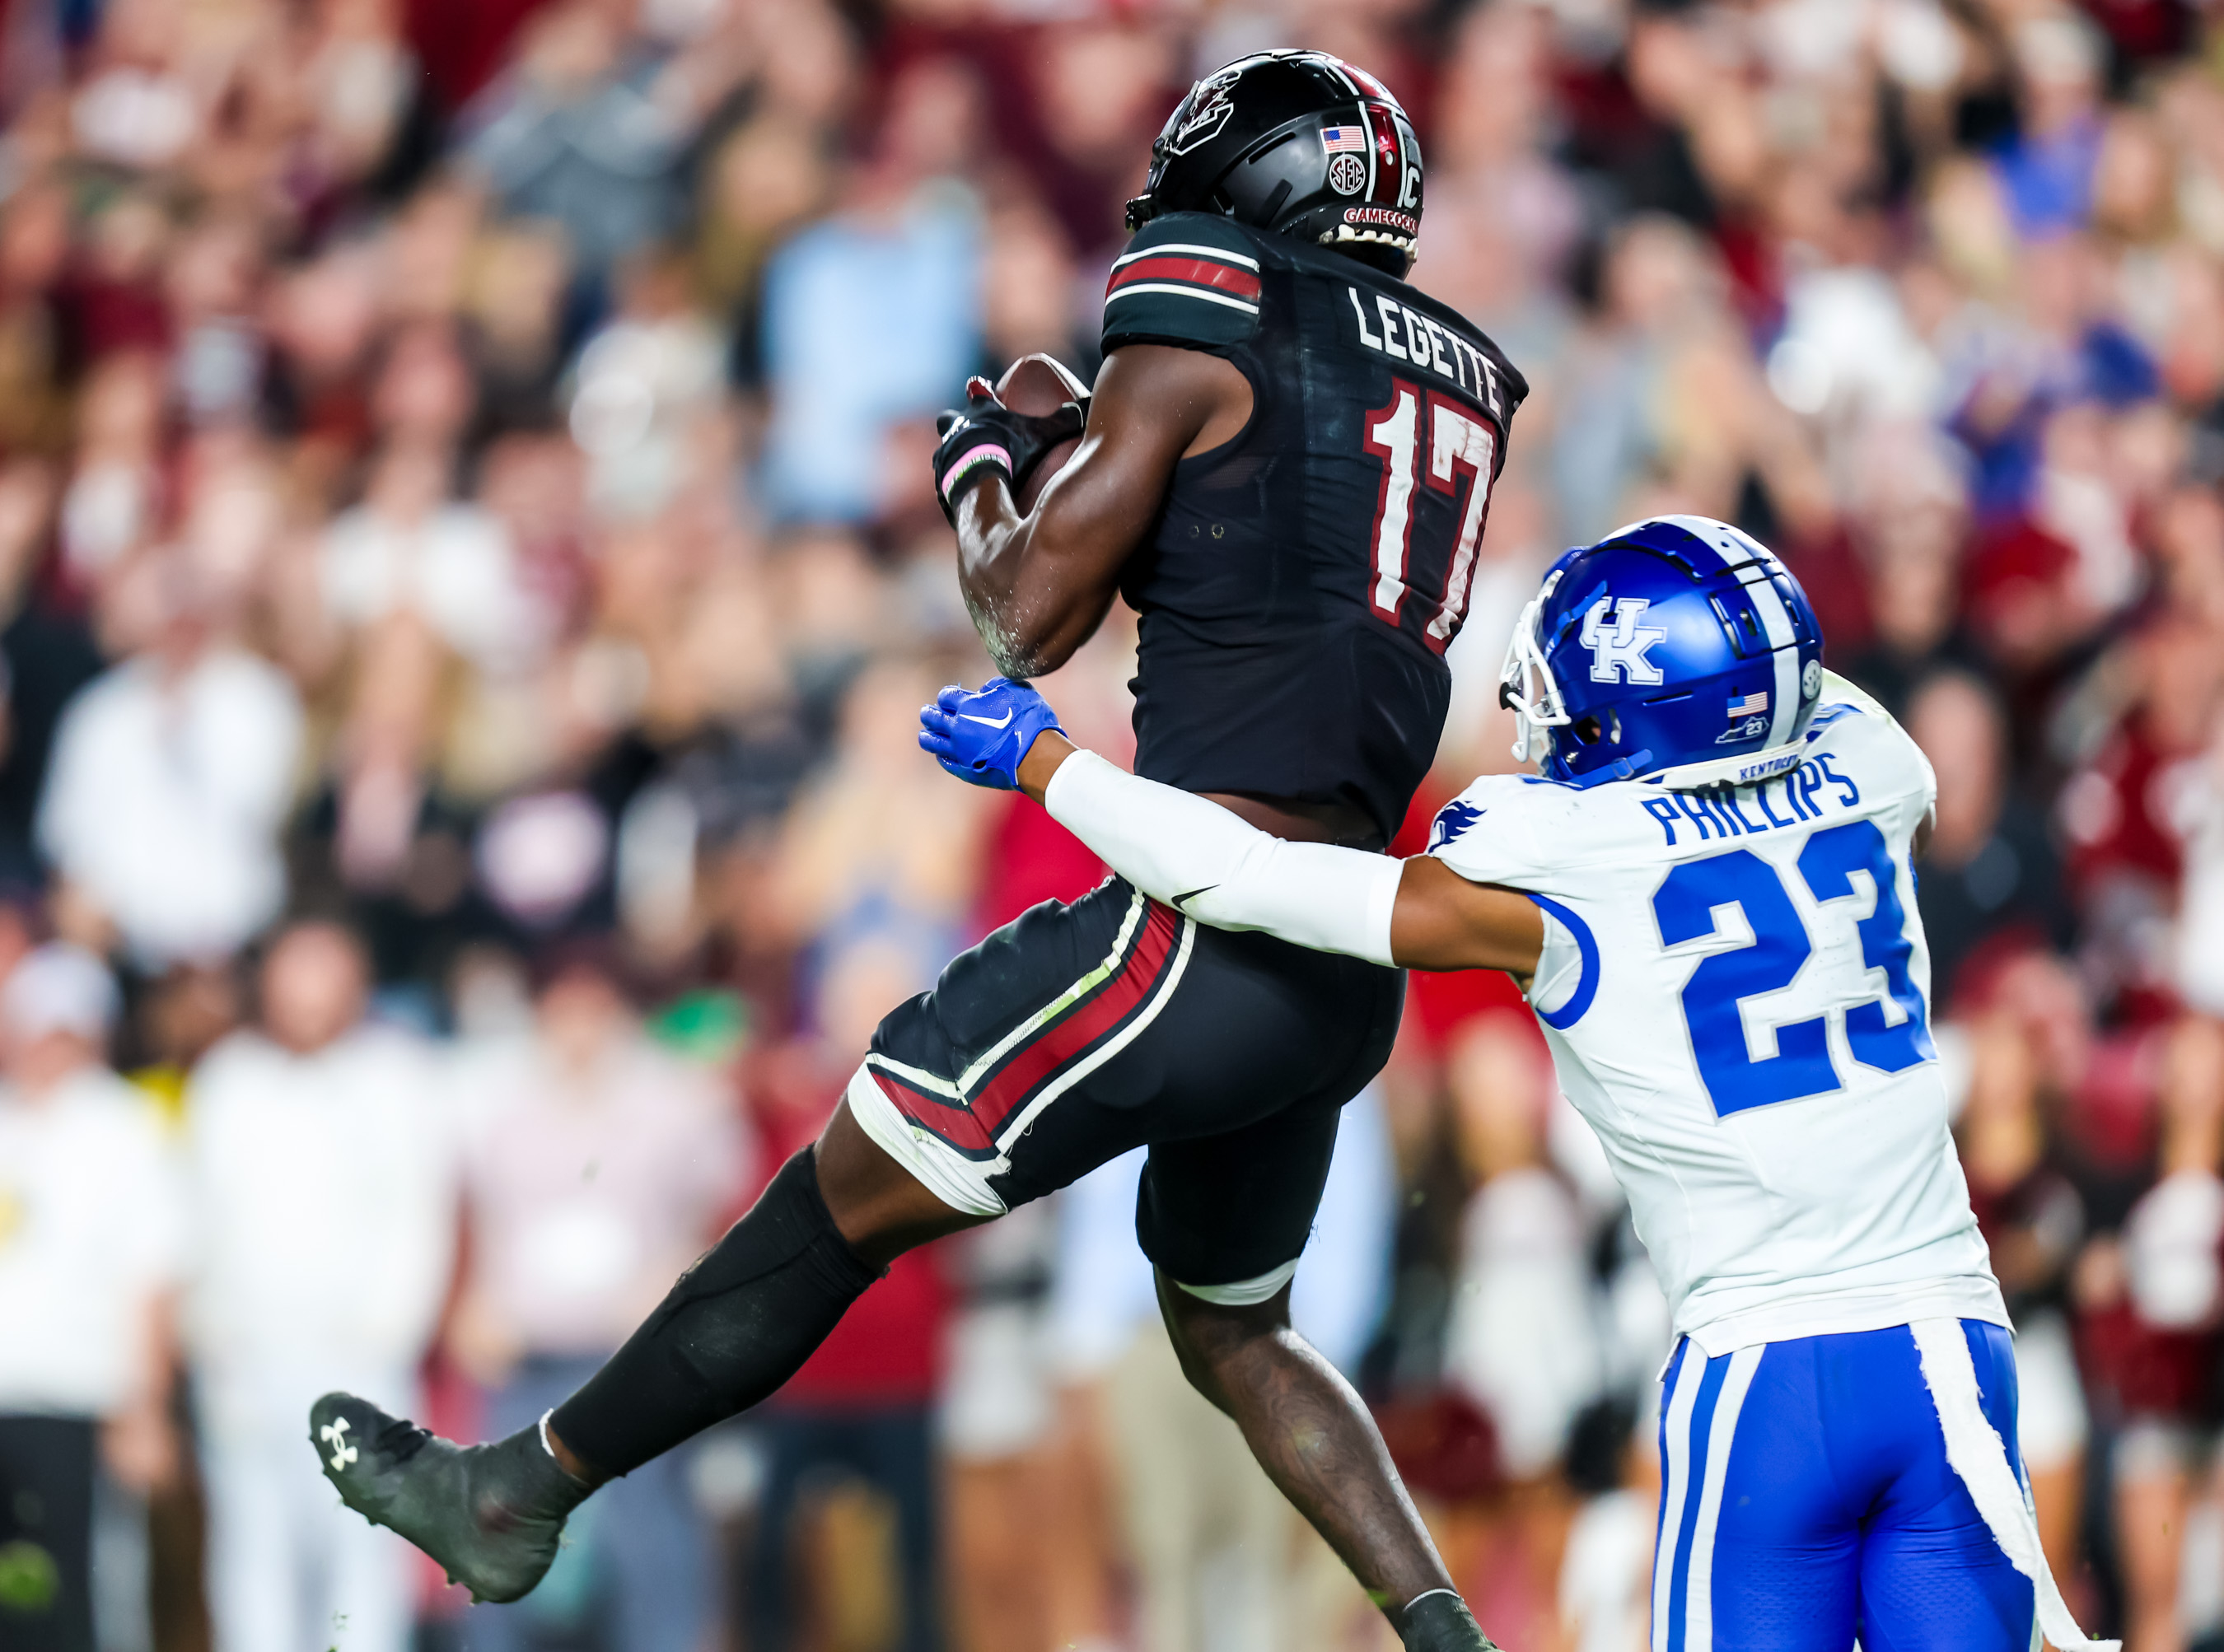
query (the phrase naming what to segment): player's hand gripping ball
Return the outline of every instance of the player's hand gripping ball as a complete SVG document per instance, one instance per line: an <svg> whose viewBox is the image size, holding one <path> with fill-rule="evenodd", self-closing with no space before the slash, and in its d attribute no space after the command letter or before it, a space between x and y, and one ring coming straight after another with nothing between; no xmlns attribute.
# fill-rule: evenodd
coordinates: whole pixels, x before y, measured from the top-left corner
<svg viewBox="0 0 2224 1652"><path fill-rule="evenodd" d="M954 523L957 506L967 490L991 475L1001 476L1021 510L1032 508L1035 494L1027 487L1046 458L1063 449L1060 457L1069 456L1085 425L1085 392L1060 368L1058 374L1077 392L1074 397L1038 412L1024 412L1005 403L1002 389L977 376L968 381L966 407L941 413L936 423L941 439L933 461L937 495L946 516ZM1028 356L1007 373L1005 383L1024 391L1033 391L1041 372L1020 372L1048 359ZM1014 400L1039 399L1023 394Z"/></svg>
<svg viewBox="0 0 2224 1652"><path fill-rule="evenodd" d="M995 385L995 399L1016 413L1053 415L1067 402L1078 405L1085 422L1092 390L1075 372L1048 353L1034 352L1014 360ZM1022 514L1033 511L1040 495L1079 448L1081 432L1050 446L1030 475L1020 478L1013 500Z"/></svg>
<svg viewBox="0 0 2224 1652"><path fill-rule="evenodd" d="M934 703L921 708L919 744L950 773L970 784L1002 791L1017 789L1017 771L1037 737L1046 730L1065 733L1050 706L1033 687L999 677L970 691L954 684L943 688Z"/></svg>

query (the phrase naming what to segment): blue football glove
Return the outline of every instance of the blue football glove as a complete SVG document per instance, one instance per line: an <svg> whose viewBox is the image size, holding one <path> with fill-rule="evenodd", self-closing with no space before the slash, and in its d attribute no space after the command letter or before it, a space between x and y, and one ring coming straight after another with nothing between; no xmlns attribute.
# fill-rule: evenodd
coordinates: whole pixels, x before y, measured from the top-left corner
<svg viewBox="0 0 2224 1652"><path fill-rule="evenodd" d="M943 688L935 703L921 709L919 743L947 772L970 784L1002 791L1017 789L1016 772L1038 736L1047 729L1065 734L1051 707L1033 687L999 677L970 691L954 684Z"/></svg>

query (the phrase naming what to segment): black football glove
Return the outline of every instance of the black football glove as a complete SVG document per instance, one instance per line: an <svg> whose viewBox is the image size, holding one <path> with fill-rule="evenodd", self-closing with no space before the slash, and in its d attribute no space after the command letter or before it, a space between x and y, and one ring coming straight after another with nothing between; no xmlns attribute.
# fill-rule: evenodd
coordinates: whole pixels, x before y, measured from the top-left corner
<svg viewBox="0 0 2224 1652"><path fill-rule="evenodd" d="M942 438L933 458L937 495L946 517L954 524L957 504L969 489L992 474L998 475L1014 490L1024 482L1051 448L1083 434L1086 411L1082 402L1068 402L1047 415L1024 415L1002 406L986 381L976 377L967 383L969 399L964 409L946 411L938 417L937 428Z"/></svg>

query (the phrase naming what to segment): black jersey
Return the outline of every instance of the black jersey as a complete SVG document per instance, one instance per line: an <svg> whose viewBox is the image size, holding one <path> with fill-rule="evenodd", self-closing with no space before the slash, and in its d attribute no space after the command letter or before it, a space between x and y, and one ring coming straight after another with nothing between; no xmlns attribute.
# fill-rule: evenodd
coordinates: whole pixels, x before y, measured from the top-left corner
<svg viewBox="0 0 2224 1652"><path fill-rule="evenodd" d="M1103 350L1149 342L1204 350L1230 361L1251 382L1255 408L1247 428L1225 445L1180 461L1153 537L1123 571L1121 593L1140 615L1135 718L1138 773L1185 789L1358 804L1388 840L1433 759L1449 701L1450 677L1443 655L1465 615L1491 485L1502 464L1507 426L1527 385L1493 343L1453 311L1357 260L1207 214L1184 213L1151 221L1113 267L1105 308Z"/></svg>

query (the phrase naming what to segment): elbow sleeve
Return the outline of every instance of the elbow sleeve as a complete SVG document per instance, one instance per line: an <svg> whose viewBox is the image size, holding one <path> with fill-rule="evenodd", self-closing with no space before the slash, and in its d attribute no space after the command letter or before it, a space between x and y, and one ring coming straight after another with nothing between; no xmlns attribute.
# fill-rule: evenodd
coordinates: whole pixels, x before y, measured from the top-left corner
<svg viewBox="0 0 2224 1652"><path fill-rule="evenodd" d="M1286 842L1259 830L1216 804L1130 774L1090 752L1078 752L1060 766L1046 795L1051 813L1138 889L1217 928L1264 931L1296 944L1392 966L1389 930L1403 862L1387 857L1327 845Z"/></svg>

